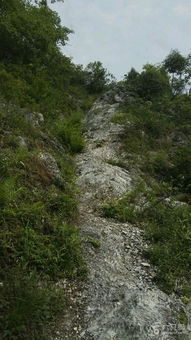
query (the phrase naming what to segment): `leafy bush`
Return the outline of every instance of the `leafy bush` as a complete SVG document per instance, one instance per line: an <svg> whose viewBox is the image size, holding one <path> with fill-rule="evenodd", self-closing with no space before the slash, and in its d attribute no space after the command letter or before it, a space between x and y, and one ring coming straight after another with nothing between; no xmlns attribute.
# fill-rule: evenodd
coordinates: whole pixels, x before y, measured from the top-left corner
<svg viewBox="0 0 191 340"><path fill-rule="evenodd" d="M139 96L147 100L151 100L154 98L159 97L167 93L169 93L170 89L168 76L164 70L156 67L152 65L145 65L143 72L140 75L138 79L137 88L137 92Z"/></svg>

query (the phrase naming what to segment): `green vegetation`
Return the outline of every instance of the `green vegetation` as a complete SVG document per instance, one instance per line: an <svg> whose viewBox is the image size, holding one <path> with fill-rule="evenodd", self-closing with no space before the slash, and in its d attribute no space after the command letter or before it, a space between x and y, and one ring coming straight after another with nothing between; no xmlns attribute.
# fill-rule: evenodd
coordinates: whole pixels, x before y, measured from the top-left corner
<svg viewBox="0 0 191 340"><path fill-rule="evenodd" d="M83 130L83 125L82 121L83 117L83 112L79 111L80 112L74 112L64 118L57 119L49 128L52 133L62 144L66 145L70 152L74 153L82 151L83 147L84 147Z"/></svg>
<svg viewBox="0 0 191 340"><path fill-rule="evenodd" d="M189 280L191 273L190 251L191 247L190 229L191 221L191 210L189 205L177 203L176 198L167 199L172 193L172 189L161 183L156 186L156 184L148 189L142 181L135 189L129 192L120 199L106 203L103 207L103 212L105 217L116 218L123 222L127 221L145 229L147 238L150 244L149 249L145 251L145 256L149 258L153 264L157 266L157 270L156 280L166 292L170 292L175 288L177 280L181 282L182 278Z"/></svg>
<svg viewBox="0 0 191 340"><path fill-rule="evenodd" d="M43 333L43 324L49 321L52 316L59 308L60 293L53 288L52 281L62 277L72 278L85 275L86 269L81 250L81 241L77 228L73 226L77 216L76 193L74 183L74 165L69 153L66 160L52 144L43 145L41 130L36 129L25 122L22 110L11 106L10 111L8 105L4 105L0 122L2 127L1 132L1 144L2 152L0 156L0 220L1 230L0 234L1 294L1 326L4 339L39 339ZM52 154L56 160L64 183L57 181L52 177L47 168L38 155L41 151ZM26 139L26 147L19 144L19 135ZM69 144L62 144L69 150Z"/></svg>
<svg viewBox="0 0 191 340"><path fill-rule="evenodd" d="M103 92L104 88L111 83L114 79L114 78L111 73L108 72L107 69L105 69L100 61L95 61L97 62L92 62L88 64L85 70L85 81L87 89L89 93L99 93Z"/></svg>
<svg viewBox="0 0 191 340"><path fill-rule="evenodd" d="M3 338L8 339L46 339L43 336L43 325L52 318L52 314L58 312L64 302L63 299L63 293L59 292L59 290L51 289L50 285L40 287L35 273L31 273L30 276L22 271L15 271L8 274L6 280L1 288L2 299L1 300L1 310L5 313L3 318Z"/></svg>
<svg viewBox="0 0 191 340"><path fill-rule="evenodd" d="M124 162L121 160L109 159L106 161L109 165L110 164L114 166L117 166L122 168L126 168L126 166Z"/></svg>
<svg viewBox="0 0 191 340"><path fill-rule="evenodd" d="M180 324L182 324L187 325L188 323L188 319L186 313L183 311L182 310L179 314L179 320Z"/></svg>
<svg viewBox="0 0 191 340"><path fill-rule="evenodd" d="M73 155L82 150L84 145L83 134L84 127L82 121L85 113L96 96L89 88L87 81L87 72L60 52L68 40L71 30L62 26L58 15L48 7L47 1L4 0L0 2L0 124L0 217L1 235L0 280L1 313L0 324L2 339L46 339L45 326L58 311L61 305L65 306L65 298L54 283L64 277L71 280L78 277L85 277L86 269L81 250L81 241L76 224L78 215L76 198L77 194L75 187L75 166ZM107 72L98 61L98 71L103 70L102 85L97 92L101 92L108 83ZM40 111L44 117L44 123L34 123ZM47 164L39 155L48 155ZM95 72L93 81L95 86L98 79ZM51 173L51 166L57 169ZM48 160L52 163L48 167Z"/></svg>
<svg viewBox="0 0 191 340"><path fill-rule="evenodd" d="M137 210L136 201L138 205L138 202L141 198L143 191L144 193L145 187L144 182L140 182L135 189L131 191L126 193L121 199L117 199L110 202L105 203L103 207L103 212L105 217L112 218L116 218L122 222L124 222L128 221L132 223L134 223L138 222L139 211Z"/></svg>
<svg viewBox="0 0 191 340"><path fill-rule="evenodd" d="M178 50L172 50L168 56L166 58L163 63L164 67L168 72L170 74L170 78L172 91L174 95L181 94L181 93L190 79L191 74L190 73L190 65L191 57L189 54L186 58L180 54Z"/></svg>
<svg viewBox="0 0 191 340"><path fill-rule="evenodd" d="M88 236L88 242L95 248L100 248L101 244L99 240L94 238L90 236Z"/></svg>
<svg viewBox="0 0 191 340"><path fill-rule="evenodd" d="M126 194L120 199L106 203L103 207L103 212L105 216L118 219L123 222L127 221L142 227L145 231L145 236L149 241L150 246L144 253L157 268L156 281L167 292L177 291L183 296L188 297L183 290L182 285L189 284L191 275L191 209L190 205L191 197L191 111L191 98L186 92L186 86L189 86L190 76L190 56L184 57L177 51L172 51L162 64L156 67L152 65L146 65L140 74L133 68L125 78L123 84L126 91L131 94L133 99L120 107L119 112L112 119L113 123L124 124L124 132L121 138L123 152L127 151L129 167L138 172L143 180L136 188ZM181 88L175 87L175 81L184 79Z"/></svg>

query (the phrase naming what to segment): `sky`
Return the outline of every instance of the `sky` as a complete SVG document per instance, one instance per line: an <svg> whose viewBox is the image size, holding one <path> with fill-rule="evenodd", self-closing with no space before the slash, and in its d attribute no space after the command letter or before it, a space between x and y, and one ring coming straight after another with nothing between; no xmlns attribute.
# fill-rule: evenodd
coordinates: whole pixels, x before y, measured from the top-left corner
<svg viewBox="0 0 191 340"><path fill-rule="evenodd" d="M69 43L63 49L64 54L71 57L75 63L81 64L85 67L89 62L100 61L119 81L133 66L136 70L141 71L143 65L147 63L156 64L161 62L169 53L171 49L178 49L184 56L191 52L191 0L65 0L64 3L59 2L50 6L53 10L57 11L61 19L62 25L71 28L75 33L70 35Z"/></svg>

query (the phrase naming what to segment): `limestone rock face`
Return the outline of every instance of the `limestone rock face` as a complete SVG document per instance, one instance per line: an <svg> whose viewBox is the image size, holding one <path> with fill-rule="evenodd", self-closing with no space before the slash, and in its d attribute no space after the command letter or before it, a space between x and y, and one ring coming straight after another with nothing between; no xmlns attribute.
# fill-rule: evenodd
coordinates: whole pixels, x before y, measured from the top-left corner
<svg viewBox="0 0 191 340"><path fill-rule="evenodd" d="M93 114L99 110L100 104L95 104L94 108L87 117L88 137L87 151L78 157L78 163L80 171L80 175L78 181L80 188L85 188L85 194L83 198L90 196L92 200L97 194L97 198L102 199L115 196L116 197L120 196L123 192L131 187L132 178L127 170L123 170L119 167L115 167L107 163L107 160L111 159L115 156L117 152L121 152L118 149L119 145L115 138L122 130L121 126L112 123L110 119L115 112L117 104L110 106L106 104L101 107L102 112L95 115Z"/></svg>
<svg viewBox="0 0 191 340"><path fill-rule="evenodd" d="M123 223L103 217L100 207L107 198L112 199L119 198L124 192L132 189L140 180L139 175L131 170L118 166L116 161L122 158L119 135L123 132L123 127L117 124L113 124L111 118L116 114L119 104L115 102L111 105L103 99L96 101L86 118L86 146L83 152L77 156L77 185L80 191L79 204L79 226L83 242L83 248L88 267L88 280L81 283L75 283L73 289L66 284L62 287L70 298L69 308L63 316L61 324L52 340L176 340L191 340L190 314L191 306L186 309L181 300L174 295L168 296L157 287L153 280L156 274L156 269L143 258L143 252L148 246L143 236L143 231L136 226L129 223ZM179 324L179 316L183 311L189 320L188 325Z"/></svg>
<svg viewBox="0 0 191 340"><path fill-rule="evenodd" d="M76 322L72 334L67 334L66 339L97 340L134 340L157 340L190 339L189 327L179 324L178 317L181 311L186 312L181 301L174 296L168 296L157 287L153 281L156 272L154 267L146 262L142 255L143 249L149 247L144 240L142 230L128 223L122 223L102 217L99 204L107 198L118 198L126 191L131 189L138 179L136 174L119 166L108 163L108 159L119 159L121 155L119 137L123 130L122 126L111 123L111 117L115 114L118 107L117 103L110 105L102 100L96 102L88 114L87 119L86 147L83 153L77 156L78 174L77 184L80 190L80 227L82 236L85 240L84 247L84 252L89 268L89 277L82 293L80 305L80 314L84 316L84 321ZM95 248L88 240L91 236L100 242L100 248Z"/></svg>

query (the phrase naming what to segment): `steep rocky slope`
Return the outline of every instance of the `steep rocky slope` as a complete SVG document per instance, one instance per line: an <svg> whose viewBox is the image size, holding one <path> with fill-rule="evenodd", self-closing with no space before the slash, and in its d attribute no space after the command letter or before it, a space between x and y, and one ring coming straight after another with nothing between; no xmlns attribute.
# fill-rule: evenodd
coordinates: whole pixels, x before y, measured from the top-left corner
<svg viewBox="0 0 191 340"><path fill-rule="evenodd" d="M84 245L83 250L88 267L88 280L76 280L72 282L66 280L59 282L67 298L67 303L64 307L65 312L61 316L60 321L54 325L52 340L156 340L191 339L190 305L185 306L175 294L167 295L156 286L153 279L156 274L156 270L143 256L143 250L149 246L145 241L143 229L129 223L121 223L115 220L103 217L102 206L107 199L119 199L125 192L134 188L140 179L140 173L128 166L128 156L121 153L120 136L123 132L123 126L112 123L111 118L116 114L119 104L108 104L106 97L95 103L86 116L86 145L82 153L77 156L77 186L79 190L79 226ZM188 321L187 325L180 323L180 315L185 315ZM123 167L117 165L124 158L127 166Z"/></svg>
<svg viewBox="0 0 191 340"><path fill-rule="evenodd" d="M84 311L80 312L84 314L83 324L76 328L76 337L83 340L97 339L101 340L112 339L120 340L131 339L190 339L189 332L189 326L179 325L178 318L181 311L187 312L180 300L173 296L169 296L159 290L153 282L155 270L142 256L142 251L147 245L139 228L127 223L118 223L111 219L101 217L100 203L107 198L116 198L134 185L139 176L122 168L108 163L109 159L118 159L120 150L119 136L122 131L122 126L111 123L111 117L116 112L118 104L109 105L103 101L97 101L87 116L87 123L86 146L84 152L77 157L78 171L78 186L80 190L80 224L81 232L85 241L84 250L89 268L89 278L82 294L83 305Z"/></svg>

